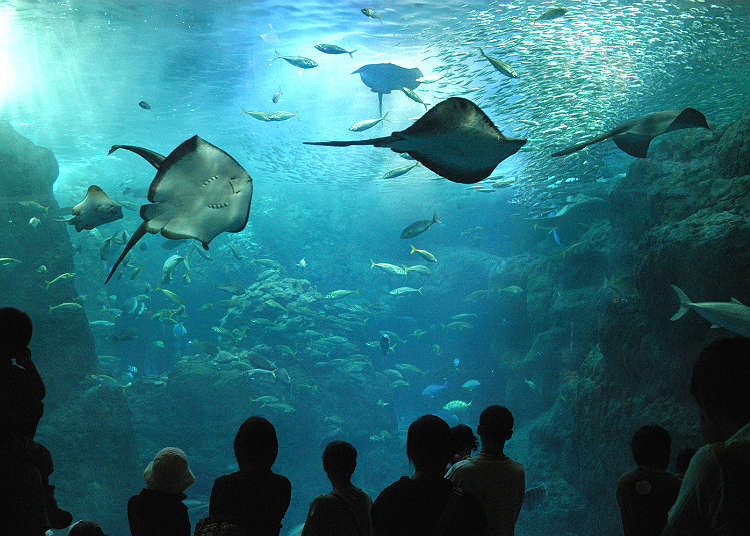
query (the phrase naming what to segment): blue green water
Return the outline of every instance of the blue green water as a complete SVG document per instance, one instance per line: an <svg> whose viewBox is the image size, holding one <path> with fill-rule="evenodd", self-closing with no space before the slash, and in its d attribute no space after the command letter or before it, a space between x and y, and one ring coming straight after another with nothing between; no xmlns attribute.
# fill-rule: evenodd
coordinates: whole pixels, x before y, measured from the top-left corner
<svg viewBox="0 0 750 536"><path fill-rule="evenodd" d="M99 2L0 2L0 117L36 144L52 149L61 167L53 191L61 208L79 203L90 183L100 185L114 200L126 202L125 218L92 232L70 233L75 252L76 286L89 321L112 321L113 326L92 326L102 373L123 384L166 375L182 356L200 354L207 344L236 356L258 344L275 366L289 369L293 382L318 389L310 399L302 388L282 401L296 408L314 404L316 417L346 415L347 388L377 409L380 400L397 422L390 445L401 464L376 477L374 468L361 467L372 494L407 470L399 430L420 414L439 411L448 421L473 424L484 405L505 402L508 385L516 385L514 398L535 407L550 379L544 370L525 370L501 377L498 355L519 350L536 319L487 299L489 293L513 296L519 265L553 254L576 239L537 229L527 219L560 210L568 193L598 195L634 162L609 140L563 160L548 154L648 112L695 107L715 125L735 119L748 99L750 63L750 6L741 1L435 2L245 2ZM222 234L210 244L210 261L185 243L172 250L162 249L163 237L148 235L130 256L131 267L104 288L103 282L123 244L102 256L103 240L139 226L138 206L144 202L154 171L143 159L123 151L107 156L111 144L131 144L166 154L195 133L232 155L253 177L254 193L248 225L240 234ZM391 151L369 147L335 148L305 146L302 141L372 138L409 127L426 109L396 90L382 98L389 121L360 134L347 131L357 121L378 117L377 98L352 71L365 64L382 62L414 67L439 80L421 85L416 92L431 106L453 95L470 99L481 107L506 136L528 138L526 146L498 166L493 175L513 185L481 191L441 179L421 165L398 178L382 179L387 171L409 163ZM319 442L339 424L297 426L297 437L281 436L280 472L295 465L284 460L284 443L309 443L310 472L289 474L296 491L285 527L302 523L310 499L325 488L318 466ZM219 286L247 289L267 268L277 269L279 276L310 281L308 311L256 306L273 296L248 293L229 306L216 303L233 297ZM365 414L346 416L348 430L358 418L357 447L365 452L380 441L382 419ZM160 284L179 295L186 309L177 316L187 333L177 336L172 323L151 316L176 305L156 289ZM433 275L391 275L370 267L370 260L401 265L427 264ZM162 264L169 255L190 253L190 282L179 265L171 283L162 285ZM442 222L411 240L398 239L400 231L415 220L430 218L435 211ZM521 77L507 79L479 55L478 48L513 65ZM198 476L201 497L231 460L222 459ZM283 122L261 122L241 111L294 112L299 116ZM384 356L370 345L386 330L397 333L396 348ZM414 364L422 373L404 373L406 387L381 373L397 364ZM275 57L275 52L317 60L317 68L299 69ZM557 5L570 8L563 18L533 23L530 19ZM312 46L330 42L355 51L353 55L325 55ZM440 409L449 400L472 402L469 411L454 413ZM266 412L273 421L291 418L283 410L271 411L249 403L247 412ZM409 253L411 244L438 257L435 265ZM338 288L358 291L335 302L322 297ZM419 288L422 292L398 298L388 293L399 286ZM423 388L448 381L436 398L422 396ZM131 315L129 300L140 295L145 311ZM352 370L314 364L338 358ZM364 17L361 7L374 7L383 21ZM460 387L469 378L481 381L474 392ZM469 326L449 325L461 313ZM156 451L138 451L144 465ZM347 343L319 341L331 336L345 337ZM289 295L272 297L286 307ZM546 474L531 474L527 480L545 480ZM246 328L239 336L220 331ZM325 397L324 388L342 390ZM124 527L106 527L121 535Z"/></svg>

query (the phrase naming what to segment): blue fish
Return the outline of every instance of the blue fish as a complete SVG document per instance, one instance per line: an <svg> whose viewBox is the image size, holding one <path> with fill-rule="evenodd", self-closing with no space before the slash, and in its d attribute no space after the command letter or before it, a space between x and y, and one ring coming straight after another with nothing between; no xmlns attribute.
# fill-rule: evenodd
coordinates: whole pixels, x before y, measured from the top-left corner
<svg viewBox="0 0 750 536"><path fill-rule="evenodd" d="M558 245L561 246L563 245L559 236L558 231L557 233L557 228L553 228L551 232L552 232L553 238Z"/></svg>
<svg viewBox="0 0 750 536"><path fill-rule="evenodd" d="M428 396L433 398L443 390L447 387L447 379L442 385L434 384L428 385L422 392L422 396Z"/></svg>
<svg viewBox="0 0 750 536"><path fill-rule="evenodd" d="M187 331L183 324L182 323L178 323L174 325L173 330L173 336L177 339L182 339L187 335Z"/></svg>
<svg viewBox="0 0 750 536"><path fill-rule="evenodd" d="M456 357L455 357L452 362L454 367L458 369L461 363L461 362L460 358Z"/></svg>

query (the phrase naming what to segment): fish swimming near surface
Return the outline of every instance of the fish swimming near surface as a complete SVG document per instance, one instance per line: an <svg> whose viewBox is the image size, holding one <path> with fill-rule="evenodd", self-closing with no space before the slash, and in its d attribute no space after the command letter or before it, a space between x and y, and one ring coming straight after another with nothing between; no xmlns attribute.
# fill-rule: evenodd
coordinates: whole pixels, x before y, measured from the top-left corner
<svg viewBox="0 0 750 536"><path fill-rule="evenodd" d="M279 102L280 99L282 95L282 92L280 88L277 92L275 92L272 98L272 101L274 104Z"/></svg>
<svg viewBox="0 0 750 536"><path fill-rule="evenodd" d="M388 179L398 177L407 173L419 165L419 162L414 162L413 164L409 165L402 166L392 169L388 171L383 175L383 179Z"/></svg>
<svg viewBox="0 0 750 536"><path fill-rule="evenodd" d="M158 170L149 188L148 199L152 203L141 206L140 213L143 221L130 238L122 253L113 266L105 282L109 281L119 265L133 246L147 233L160 233L168 239L197 239L206 250L211 240L223 232L241 232L248 222L253 189L252 177L232 157L217 147L196 135L182 143L166 157L144 148L126 145L113 145L108 154L120 149L125 149L140 155Z"/></svg>
<svg viewBox="0 0 750 536"><path fill-rule="evenodd" d="M423 257L426 260L430 262L437 263L437 258L433 254L426 250L421 250L416 248L412 245L410 245L411 249L410 254L416 253Z"/></svg>
<svg viewBox="0 0 750 536"><path fill-rule="evenodd" d="M416 89L420 83L416 80L424 75L419 68L406 68L390 63L379 63L377 64L366 64L351 73L354 74L359 74L363 83L373 91L378 94L379 110L379 115L382 116L382 98L383 94L388 94L392 91L402 90L403 88Z"/></svg>
<svg viewBox="0 0 750 536"><path fill-rule="evenodd" d="M143 109L149 110L151 109L151 105L146 101L142 100L137 104Z"/></svg>
<svg viewBox="0 0 750 536"><path fill-rule="evenodd" d="M536 21L540 21L553 20L562 17L569 11L565 8L549 8L543 12L540 16L531 20Z"/></svg>
<svg viewBox="0 0 750 536"><path fill-rule="evenodd" d="M58 221L63 221L75 226L76 231L80 232L84 229L90 230L100 225L121 219L123 219L122 206L111 199L99 186L91 185L88 189L87 193L83 200L71 209L72 216Z"/></svg>
<svg viewBox="0 0 750 536"><path fill-rule="evenodd" d="M388 112L381 117L373 119L369 119L357 122L349 128L350 131L359 132L367 130L382 122L383 121L387 120Z"/></svg>
<svg viewBox="0 0 750 536"><path fill-rule="evenodd" d="M528 219L541 228L547 228L556 229L560 226L570 225L584 223L597 219L607 217L609 204L606 200L598 197L582 197L566 205L554 213L547 216Z"/></svg>
<svg viewBox="0 0 750 536"><path fill-rule="evenodd" d="M669 319L675 321L679 319L687 312L692 309L708 321L712 323L712 327L722 327L732 332L746 337L750 337L750 307L743 304L734 298L729 302L692 302L685 292L675 285L670 285L678 296L680 303L679 310Z"/></svg>
<svg viewBox="0 0 750 536"><path fill-rule="evenodd" d="M428 230L433 224L438 223L442 223L438 218L435 211L431 220L419 220L414 222L408 226L401 232L400 237L401 239L405 239L414 237Z"/></svg>
<svg viewBox="0 0 750 536"><path fill-rule="evenodd" d="M317 44L313 47L320 51L327 54L349 54L353 59L353 53L356 52L356 49L352 50L347 50L337 45L331 44Z"/></svg>
<svg viewBox="0 0 750 536"><path fill-rule="evenodd" d="M520 76L516 70L510 65L508 63L493 57L489 56L485 54L482 47L479 47L480 52L482 57L488 60L488 61L495 69L508 77L513 78L519 78Z"/></svg>
<svg viewBox="0 0 750 536"><path fill-rule="evenodd" d="M487 178L499 163L515 153L526 143L525 139L506 138L476 104L464 98L452 97L438 104L425 113L421 118L405 130L393 132L390 136L365 140L314 142L303 142L310 145L338 146L365 145L388 148L397 153L407 153L432 171L453 182L472 184Z"/></svg>
<svg viewBox="0 0 750 536"><path fill-rule="evenodd" d="M269 113L258 111L248 111L243 108L242 113L249 115L255 119L266 122L271 121Z"/></svg>
<svg viewBox="0 0 750 536"><path fill-rule="evenodd" d="M646 158L649 145L655 137L667 132L689 128L710 128L704 115L698 110L691 108L686 108L681 111L665 111L649 114L626 122L603 134L552 154L553 157L566 156L576 152L588 146L611 138L618 147L629 155L640 158Z"/></svg>
<svg viewBox="0 0 750 536"><path fill-rule="evenodd" d="M369 18L377 19L381 21L382 24L382 19L381 17L374 9L370 8L363 8L359 11Z"/></svg>
<svg viewBox="0 0 750 536"><path fill-rule="evenodd" d="M277 50L274 60L279 59L283 59L292 65L299 68L308 69L313 68L318 66L318 63L313 60L309 58L298 56L281 56Z"/></svg>

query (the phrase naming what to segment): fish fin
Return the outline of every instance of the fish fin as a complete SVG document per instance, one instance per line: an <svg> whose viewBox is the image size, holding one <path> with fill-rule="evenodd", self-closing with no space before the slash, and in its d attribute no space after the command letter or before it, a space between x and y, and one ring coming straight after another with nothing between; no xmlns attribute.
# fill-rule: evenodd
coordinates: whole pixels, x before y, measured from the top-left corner
<svg viewBox="0 0 750 536"><path fill-rule="evenodd" d="M348 51L348 55L349 54L352 59L353 57L353 53L357 51L357 49L353 49L355 50Z"/></svg>
<svg viewBox="0 0 750 536"><path fill-rule="evenodd" d="M436 212L436 209L433 214L433 217L432 222L435 223L442 223L441 220L438 219Z"/></svg>
<svg viewBox="0 0 750 536"><path fill-rule="evenodd" d="M424 287L419 287L417 290L417 291L421 296L422 294L422 288Z"/></svg>
<svg viewBox="0 0 750 536"><path fill-rule="evenodd" d="M390 112L386 112L382 117L381 122L391 122L387 118Z"/></svg>
<svg viewBox="0 0 750 536"><path fill-rule="evenodd" d="M629 155L640 158L646 158L649 145L653 138L654 137L630 133L626 133L624 134L617 135L612 138L618 147Z"/></svg>
<svg viewBox="0 0 750 536"><path fill-rule="evenodd" d="M664 132L687 128L695 128L700 127L710 129L710 128L704 115L699 111L693 108L685 108L670 124Z"/></svg>
<svg viewBox="0 0 750 536"><path fill-rule="evenodd" d="M271 60L274 61L277 59L280 59L282 57L278 51L279 50L275 50L275 57Z"/></svg>
<svg viewBox="0 0 750 536"><path fill-rule="evenodd" d="M416 248L412 245L410 244L411 249L410 254L413 254L416 250Z"/></svg>
<svg viewBox="0 0 750 536"><path fill-rule="evenodd" d="M147 230L147 223L145 220L136 230L131 237L129 241L126 245L123 251L113 266L105 282L105 286L114 274L117 268L122 261L129 252L142 237L146 234Z"/></svg>
<svg viewBox="0 0 750 536"><path fill-rule="evenodd" d="M691 301L687 295L680 288L675 285L671 285L672 289L674 290L678 297L680 301L680 306L678 311L669 319L673 321L680 319L689 309Z"/></svg>
<svg viewBox="0 0 750 536"><path fill-rule="evenodd" d="M294 113L295 118L299 121L300 119L298 113L298 111L295 111L295 115Z"/></svg>
<svg viewBox="0 0 750 536"><path fill-rule="evenodd" d="M736 303L734 304L745 305L737 299L733 297L731 298L731 302Z"/></svg>

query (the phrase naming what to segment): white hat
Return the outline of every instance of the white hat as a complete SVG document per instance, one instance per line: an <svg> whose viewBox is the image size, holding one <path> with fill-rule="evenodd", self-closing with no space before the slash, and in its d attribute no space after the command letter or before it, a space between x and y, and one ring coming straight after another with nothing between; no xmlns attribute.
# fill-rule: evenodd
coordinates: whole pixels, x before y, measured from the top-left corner
<svg viewBox="0 0 750 536"><path fill-rule="evenodd" d="M169 493L177 494L182 492L195 482L195 477L189 468L186 455L181 449L173 447L167 447L159 451L155 457L147 466L144 472L144 478L149 489L157 490Z"/></svg>

